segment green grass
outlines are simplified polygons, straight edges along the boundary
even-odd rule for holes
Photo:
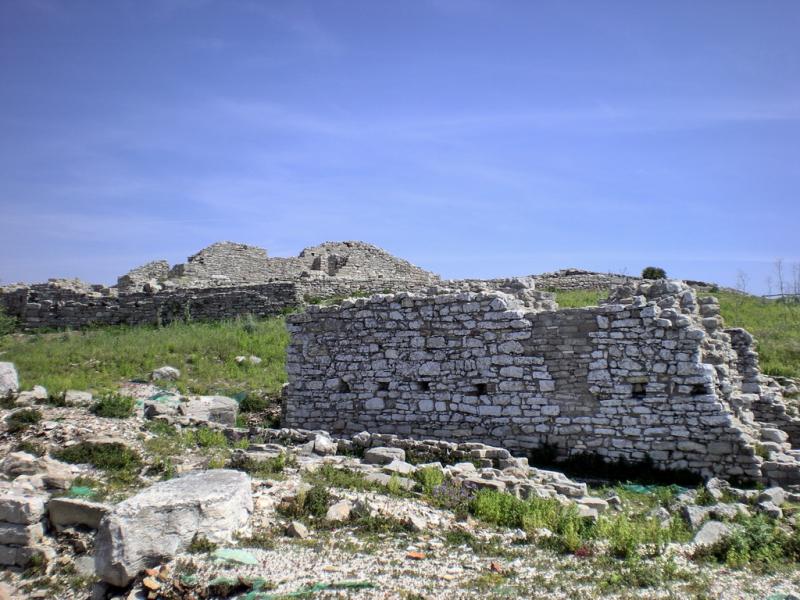
[[[76,332],[18,334],[0,337],[0,349],[4,359],[15,363],[20,375],[22,389],[42,384],[54,395],[67,389],[90,390],[96,392],[115,390],[121,382],[135,378],[146,378],[153,369],[167,364],[179,368],[182,374],[176,385],[181,391],[201,394],[210,393],[229,393],[242,390],[276,394],[285,380],[285,349],[288,342],[288,335],[282,317],[261,320],[243,318],[212,323],[190,322],[176,322],[164,327],[146,326],[120,326],[92,329]],[[233,358],[238,355],[257,355],[264,361],[258,365],[238,365]]]
[[[800,302],[787,302],[767,299],[724,291],[713,293],[720,301],[721,313],[725,321],[726,327],[742,327],[754,335],[757,340],[761,368],[766,374],[793,377],[800,377]]]
[[[608,290],[550,290],[555,293],[557,302],[560,308],[578,308],[588,306],[597,306],[600,300],[608,297]]]
[[[61,449],[52,453],[53,457],[64,462],[75,464],[89,464],[106,472],[113,486],[122,487],[136,484],[139,480],[138,475],[143,465],[141,457],[138,453],[122,444],[117,443],[100,445],[83,442],[78,444]]]

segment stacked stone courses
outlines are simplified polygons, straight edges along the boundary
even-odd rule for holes
[[[287,362],[289,381],[284,402],[284,425],[352,435],[361,431],[492,444],[523,452],[553,445],[561,457],[594,453],[608,460],[651,461],[660,469],[686,469],[702,475],[781,483],[800,482],[796,452],[772,424],[758,421],[755,409],[771,397],[773,403],[781,400],[761,387],[758,373],[740,373],[743,352],[752,353],[752,346],[735,348],[724,330],[715,298],[698,299],[694,291],[681,282],[662,281],[618,288],[603,306],[567,310],[531,309],[513,296],[500,292],[465,292],[434,296],[405,293],[344,301],[340,306],[310,308],[287,319],[291,337]],[[760,447],[771,444],[767,459]]]

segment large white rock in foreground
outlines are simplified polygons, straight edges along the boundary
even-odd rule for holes
[[[0,362],[0,398],[4,398],[9,397],[18,392],[19,386],[18,374],[13,363],[9,362]]]
[[[142,569],[153,567],[169,559],[187,547],[196,534],[216,543],[230,542],[235,532],[246,533],[253,506],[250,478],[245,473],[231,470],[210,470],[191,474],[157,484],[119,504],[101,521],[96,540],[95,568],[99,577],[110,584],[122,587],[129,583]]]
[[[185,416],[200,421],[212,422],[235,427],[238,410],[238,403],[235,399],[222,396],[197,396],[190,398],[188,402],[180,405],[178,411]]]

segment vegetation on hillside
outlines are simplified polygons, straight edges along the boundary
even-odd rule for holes
[[[720,291],[713,294],[719,299],[722,313],[726,327],[743,327],[757,339],[761,368],[766,374],[793,377],[800,377],[800,302],[791,300],[769,299],[726,291]]]
[[[44,385],[52,395],[67,389],[102,391],[115,390],[122,381],[147,378],[152,369],[168,364],[181,370],[181,378],[175,383],[180,391],[196,393],[234,393],[241,391],[277,393],[285,380],[285,349],[288,342],[288,335],[282,318],[265,319],[240,318],[213,323],[176,322],[164,327],[146,326],[133,327],[121,326],[53,333],[14,334],[0,339],[0,358],[14,363],[19,371],[22,389],[29,389],[34,385]],[[234,359],[237,355],[256,355],[264,361],[257,365],[237,364]]]

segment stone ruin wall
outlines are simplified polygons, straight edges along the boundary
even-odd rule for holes
[[[724,332],[717,302],[712,298],[698,299],[693,291],[679,282],[656,282],[618,289],[608,304],[580,309],[532,311],[508,294],[467,292],[433,297],[405,293],[343,302],[340,306],[311,308],[288,318],[291,337],[287,361],[289,380],[284,400],[284,425],[352,435],[362,431],[498,445],[521,453],[553,444],[561,457],[590,453],[612,460],[642,461],[648,458],[663,469],[687,469],[706,477],[714,475],[783,484],[800,482],[797,456],[775,423],[758,421],[765,400],[758,374],[742,367],[754,353],[741,334]]]
[[[192,320],[213,321],[240,315],[271,316],[297,306],[301,301],[296,286],[289,282],[275,282],[256,286],[178,290],[165,290],[153,293],[114,294],[108,289],[90,292],[45,284],[19,287],[5,292],[0,298],[9,314],[19,319],[25,329],[46,329],[79,328],[95,325],[122,325],[163,324],[177,320]]]
[[[246,314],[270,316],[301,305],[308,299],[409,289],[423,291],[440,278],[374,246],[360,242],[326,243],[303,251],[297,258],[269,258],[265,249],[229,242],[221,242],[208,247],[189,258],[187,262],[170,268],[166,261],[155,261],[139,267],[120,277],[116,287],[92,286],[76,280],[52,280],[46,284],[17,285],[0,288],[0,303],[10,315],[16,317],[24,329],[82,327],[99,324],[138,324],[163,322],[186,316],[202,320],[215,320]]]

